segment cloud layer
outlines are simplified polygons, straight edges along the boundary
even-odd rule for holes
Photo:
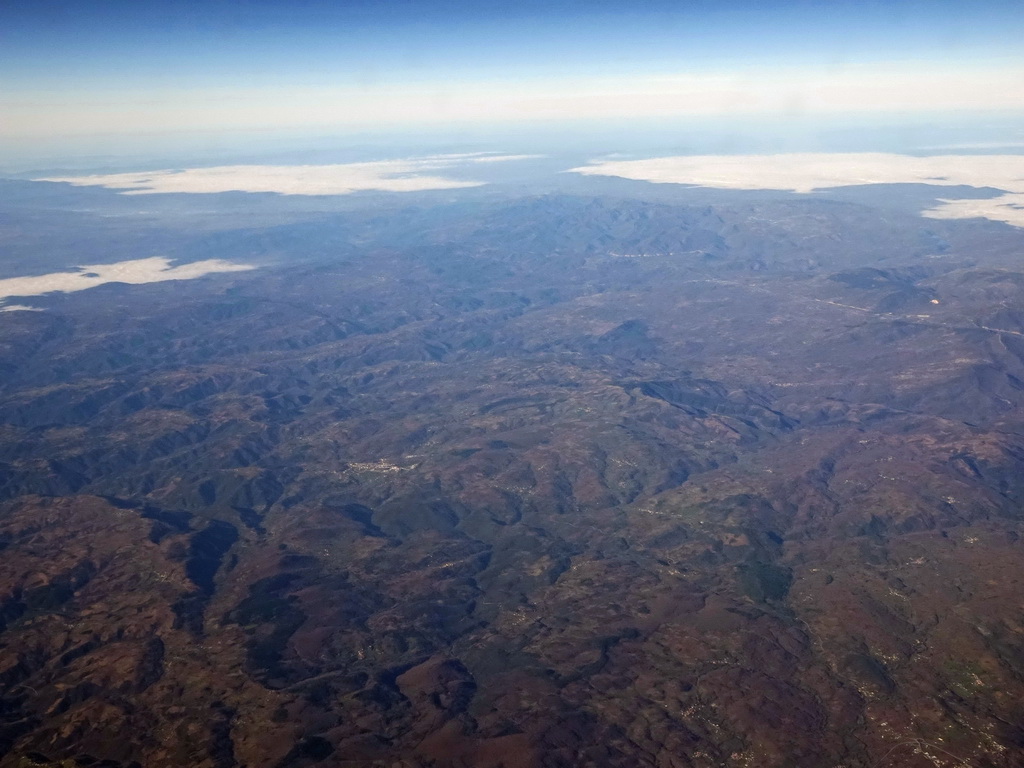
[[[804,193],[835,187],[874,184],[917,183],[944,186],[991,187],[1008,193],[991,199],[948,199],[922,214],[934,218],[967,218],[982,217],[1024,227],[1024,155],[942,155],[923,157],[880,153],[800,154],[714,156],[685,156],[599,162],[571,170],[582,175],[612,176],[658,183],[671,183],[729,189],[782,190]]]
[[[99,186],[111,189],[123,190],[123,194],[252,192],[275,193],[287,195],[343,195],[363,191],[382,191],[405,192],[462,188],[482,186],[485,182],[447,178],[433,173],[458,166],[526,159],[533,156],[519,155],[466,154],[396,160],[326,165],[279,166],[263,165],[240,165],[116,174],[45,178],[37,181],[64,182],[77,186]]]
[[[404,77],[392,82],[254,87],[241,83],[169,89],[145,87],[128,89],[29,88],[0,95],[0,139],[23,140],[31,145],[45,138],[100,135],[134,137],[163,132],[274,130],[379,130],[383,127],[505,123],[515,125],[524,121],[637,120],[696,117],[772,118],[847,114],[888,116],[898,114],[1017,112],[1024,110],[1024,80],[1020,76],[1021,60],[910,63],[897,59],[880,63],[809,67],[800,63],[710,68],[691,62],[649,73],[628,71],[618,74],[557,76],[554,69],[543,76],[473,79],[469,69],[465,76],[423,80]]]
[[[153,257],[144,259],[126,261],[112,264],[81,266],[77,271],[52,273],[43,275],[0,279],[0,311],[30,310],[34,308],[21,305],[5,304],[6,300],[12,297],[38,296],[53,292],[75,292],[113,282],[136,284],[192,279],[213,273],[245,271],[255,267],[219,260],[208,260],[171,267],[169,258]]]

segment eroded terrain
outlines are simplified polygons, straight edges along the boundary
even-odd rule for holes
[[[1024,507],[1024,232],[995,222],[927,220],[897,208],[775,195],[706,205],[552,194],[368,215],[335,213],[310,222],[205,234],[193,253],[265,264],[259,269],[176,284],[106,285],[0,318],[0,765],[198,766],[203,768],[337,766],[592,766],[1005,768],[1024,765]]]

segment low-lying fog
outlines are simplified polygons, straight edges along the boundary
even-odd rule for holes
[[[172,267],[169,259],[160,256],[110,264],[82,266],[76,271],[58,272],[42,275],[0,279],[0,311],[32,310],[37,308],[19,304],[7,304],[7,300],[14,297],[22,298],[42,295],[53,292],[75,292],[114,282],[133,284],[141,284],[174,280],[186,280],[201,277],[207,274],[251,270],[253,266],[216,259],[194,262]]]
[[[531,156],[476,153],[381,161],[322,165],[237,165],[80,176],[42,178],[37,181],[64,182],[77,186],[98,186],[122,191],[123,194],[257,192],[290,195],[341,195],[364,191],[410,192],[474,187],[484,185],[486,181],[462,179],[436,174],[443,171],[454,171],[476,165],[531,158]]]
[[[956,155],[916,156],[881,153],[802,153],[798,154],[677,156],[632,160],[599,161],[571,170],[582,175],[609,176],[658,183],[671,183],[728,189],[783,190],[805,193],[842,186],[914,183],[944,186],[967,186],[1001,190],[1006,194],[986,199],[942,199],[940,205],[921,212],[924,216],[935,218],[984,218],[1024,227],[1024,155]]]

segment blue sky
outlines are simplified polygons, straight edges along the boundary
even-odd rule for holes
[[[972,111],[1024,110],[1024,9],[1019,2],[652,2],[626,5],[603,0],[489,3],[438,0],[361,2],[230,2],[5,0],[0,6],[0,113],[0,137],[28,144],[64,137],[198,131],[373,129],[422,124],[617,119],[802,113]]]
[[[779,63],[822,65],[910,58],[941,61],[979,57],[1020,56],[1020,33],[1024,31],[1024,12],[1019,3],[885,2],[648,2],[634,6],[608,2],[518,2],[499,5],[440,0],[363,2],[151,2],[8,0],[0,8],[0,58],[8,86],[27,88],[73,82],[99,87],[153,84],[318,83],[364,77],[428,79],[432,77],[538,76],[702,70],[721,65]]]

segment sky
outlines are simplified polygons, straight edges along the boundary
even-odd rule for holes
[[[334,1],[194,0],[1,0],[0,5],[0,142],[21,152],[45,146],[84,146],[83,141],[194,133],[237,134],[272,131],[411,131],[449,126],[590,123],[685,119],[783,120],[835,115],[987,115],[1024,114],[1024,7],[1018,1],[778,2],[773,0],[621,3],[604,0],[519,0],[505,3],[432,0]]]

